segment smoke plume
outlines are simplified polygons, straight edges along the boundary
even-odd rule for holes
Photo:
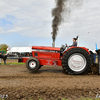
[[[67,0],[56,0],[56,6],[52,11],[52,15],[54,18],[52,22],[52,26],[53,30],[52,35],[53,43],[55,41],[57,34],[58,28],[61,23],[62,19],[62,13],[64,10],[64,2]]]
[[[59,26],[64,19],[63,16],[64,12],[67,19],[68,19],[70,15],[72,9],[73,11],[74,8],[81,7],[83,3],[83,0],[55,0],[56,4],[55,8],[53,9],[52,10],[52,16],[54,17],[52,23],[52,34],[51,32],[53,41],[54,43],[55,41],[59,27]]]

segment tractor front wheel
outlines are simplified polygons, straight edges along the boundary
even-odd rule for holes
[[[38,59],[34,58],[29,58],[26,63],[26,66],[29,71],[34,72],[38,70],[40,66]]]
[[[62,59],[62,66],[65,72],[66,72],[71,75],[76,75],[85,74],[89,71],[91,63],[90,62],[90,57],[89,53],[85,50],[81,48],[73,48],[69,50],[64,54],[64,55]]]

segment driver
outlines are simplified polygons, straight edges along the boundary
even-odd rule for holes
[[[68,44],[67,47],[77,46],[77,40],[76,42],[77,38],[73,38],[73,44],[69,46]]]

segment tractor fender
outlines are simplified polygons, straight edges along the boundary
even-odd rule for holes
[[[75,48],[79,48],[83,49],[89,53],[87,54],[90,54],[89,49],[84,47],[77,47],[73,46],[75,47],[71,47],[64,52],[63,55],[69,50]]]

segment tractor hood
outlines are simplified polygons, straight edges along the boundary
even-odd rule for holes
[[[35,49],[42,50],[47,50],[56,51],[60,51],[60,48],[54,47],[42,46],[32,46],[32,50],[33,49],[37,50]]]

